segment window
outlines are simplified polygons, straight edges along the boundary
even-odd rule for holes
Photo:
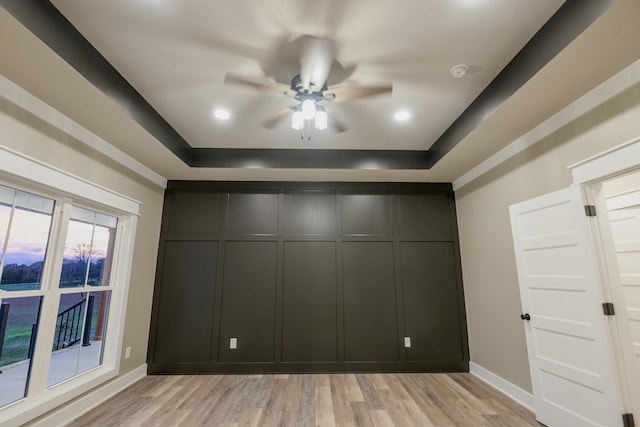
[[[89,290],[88,287],[109,287],[116,233],[117,218],[88,209],[72,206],[67,228],[59,285],[59,289],[73,289],[60,294],[47,385],[52,386],[102,364],[105,334],[108,321],[108,309],[111,294],[110,290],[98,291]]]
[[[15,294],[2,299],[0,310],[0,375],[0,407],[26,397],[32,363],[32,357],[39,323],[42,298],[42,291],[30,296],[24,295],[25,291],[40,290],[43,268],[50,234],[54,204],[53,200],[0,185],[0,289]]]
[[[133,242],[138,208],[137,202],[38,163],[29,161],[19,186],[9,182],[15,176],[0,175],[0,321],[0,418],[20,424],[43,413],[51,407],[46,402],[64,402],[114,377],[118,373]],[[0,164],[6,165],[26,162],[20,155],[4,151],[0,146]],[[34,182],[32,188],[22,186],[28,176],[46,176],[46,182]]]

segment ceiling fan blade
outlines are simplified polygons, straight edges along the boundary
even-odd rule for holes
[[[334,59],[334,42],[328,39],[312,37],[313,36],[302,36],[301,40],[299,57],[300,67],[300,77],[303,88],[310,89],[314,91],[321,90],[328,78]]]
[[[327,113],[328,117],[328,126],[333,132],[337,133],[341,133],[346,131],[351,128],[343,120],[339,119],[337,114],[334,108],[329,108],[328,105],[325,109]]]
[[[392,85],[387,85],[385,86],[372,86],[368,87],[348,86],[343,86],[329,89],[326,94],[332,94],[336,97],[332,100],[335,102],[343,102],[365,97],[392,92]]]
[[[289,89],[273,83],[261,81],[253,78],[243,76],[228,72],[225,76],[224,83],[244,86],[259,90],[265,92],[273,93],[278,94],[287,94],[289,91]]]
[[[292,113],[292,107],[286,107],[279,110],[270,117],[261,122],[262,126],[268,129],[273,129]]]
[[[335,117],[331,117],[330,122],[331,126],[335,133],[341,133],[349,130],[350,128],[344,121],[336,119]]]

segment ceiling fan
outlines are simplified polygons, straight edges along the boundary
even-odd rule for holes
[[[367,86],[339,85],[355,71],[355,66],[345,68],[335,58],[335,42],[329,39],[303,35],[291,41],[286,41],[278,46],[272,62],[263,66],[266,74],[273,78],[274,82],[266,82],[228,72],[225,77],[225,84],[233,84],[247,86],[261,91],[286,95],[294,99],[296,103],[280,110],[260,124],[266,128],[273,129],[289,115],[291,118],[291,127],[296,130],[302,130],[307,126],[322,130],[329,126],[328,116],[330,112],[329,102],[343,102],[365,97],[391,92],[392,85]],[[339,132],[348,131],[348,126],[333,114],[331,120],[332,128]]]

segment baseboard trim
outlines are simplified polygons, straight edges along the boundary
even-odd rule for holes
[[[148,375],[171,375],[175,374],[184,375],[229,374],[267,374],[290,373],[328,373],[351,372],[376,372],[380,373],[403,372],[427,372],[431,373],[454,372],[469,372],[468,361],[447,361],[415,362],[406,361],[402,362],[342,362],[287,362],[269,363],[265,362],[255,363],[228,362],[206,363],[163,363],[149,362],[148,367]]]
[[[88,393],[59,409],[53,411],[36,422],[31,427],[63,426],[73,421],[136,382],[143,378],[147,375],[147,365],[145,364],[126,374],[116,378],[112,381]]]
[[[490,371],[472,362],[469,362],[470,373],[499,391],[534,413],[534,399],[532,394],[527,392]]]

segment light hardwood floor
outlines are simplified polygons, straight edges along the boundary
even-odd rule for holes
[[[226,426],[421,426],[497,426],[504,427],[539,426],[532,413],[474,377],[467,373],[445,374],[336,374],[148,376],[73,422],[69,426],[127,426]]]

